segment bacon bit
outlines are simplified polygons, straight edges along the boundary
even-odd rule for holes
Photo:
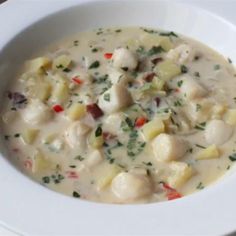
[[[83,84],[83,80],[81,80],[79,76],[76,76],[72,78],[72,81],[75,82],[75,83],[80,85]]]
[[[31,160],[28,160],[24,161],[24,166],[26,169],[30,169],[31,170],[33,165]]]
[[[90,104],[86,106],[87,112],[89,112],[92,116],[94,119],[98,119],[99,117],[103,116],[104,113],[103,112],[100,108],[95,102],[94,104]]]
[[[16,153],[20,151],[18,148],[13,148],[12,151]]]
[[[137,118],[135,122],[135,126],[139,128],[143,126],[147,121],[148,120],[144,117],[140,117],[138,118]]]
[[[79,177],[78,173],[74,171],[66,171],[67,178],[74,179],[78,179]]]
[[[177,93],[181,91],[177,88],[173,90]]]
[[[159,107],[161,100],[159,97],[157,97],[154,99],[156,103],[157,108],[158,107]]]
[[[105,53],[104,56],[105,59],[111,59],[113,55],[112,53]]]
[[[147,75],[144,79],[146,82],[151,82],[155,76],[155,73],[151,73]]]
[[[103,132],[103,137],[105,141],[106,141],[116,138],[116,135],[114,135],[108,132]]]
[[[178,191],[177,193],[177,190],[171,187],[167,184],[166,183],[162,183],[163,187],[163,188],[167,190],[167,196],[168,200],[172,200],[183,197]]]
[[[54,105],[53,108],[53,110],[57,113],[65,111],[64,110],[62,106],[57,104],[58,105]]]
[[[163,58],[157,57],[159,58],[154,58],[152,61],[152,63],[156,65],[157,64],[162,61],[163,61]]]

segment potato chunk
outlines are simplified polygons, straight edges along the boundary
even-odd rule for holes
[[[190,76],[189,75],[185,75],[181,77],[183,82],[180,88],[180,92],[185,96],[186,96],[186,98],[191,100],[192,99],[199,98],[205,96],[207,94],[207,90],[202,86],[194,79]]]
[[[230,109],[226,112],[225,117],[225,122],[228,124],[233,126],[236,125],[236,109]]]
[[[44,157],[44,155],[38,150],[36,150],[36,151],[32,158],[32,172],[35,173],[39,173],[51,167],[52,167],[52,163]]]
[[[180,74],[181,72],[180,67],[171,61],[169,60],[165,60],[165,61],[158,63],[154,69],[154,71],[158,76],[161,80],[167,81]]]
[[[53,89],[51,99],[52,102],[61,104],[62,103],[63,103],[68,99],[69,95],[69,90],[68,86],[65,82],[59,81],[61,82],[56,83]]]
[[[125,172],[122,172],[115,177],[112,182],[111,188],[113,193],[120,199],[125,202],[137,199],[147,195],[151,193],[151,185],[149,179],[144,175],[137,175]]]
[[[80,119],[85,116],[86,112],[86,106],[82,104],[78,103],[74,103],[68,110],[67,113],[68,118],[72,120],[76,120]]]
[[[111,113],[119,111],[119,110],[132,104],[132,98],[129,92],[124,86],[119,84],[118,84],[113,85],[113,86],[100,96],[98,103],[99,107],[106,113]]]
[[[72,61],[70,57],[67,55],[61,55],[59,56],[54,59],[52,67],[55,69],[63,69],[61,70],[68,68],[70,65]]]
[[[44,68],[48,67],[51,63],[51,60],[49,58],[45,57],[39,57],[34,59],[33,59],[28,62],[28,69],[29,71],[41,73],[43,68]]]
[[[144,125],[143,126],[141,130],[143,136],[145,141],[149,141],[153,139],[155,137],[161,133],[163,133],[165,130],[165,126],[163,122],[160,118],[156,118],[151,121],[150,121]]]
[[[33,125],[42,123],[47,121],[52,117],[52,113],[49,107],[40,101],[35,99],[32,99],[26,107],[26,108],[22,110],[21,114],[24,120],[28,123]]]
[[[158,161],[165,162],[178,159],[182,157],[185,153],[187,149],[187,144],[181,139],[175,136],[167,134],[161,133],[163,134],[158,135],[152,142],[153,151],[155,156]]]
[[[24,143],[28,144],[32,144],[37,136],[39,132],[39,130],[37,129],[25,129],[22,133],[22,135],[21,135],[24,142]]]
[[[215,146],[214,144],[210,146],[205,149],[201,150],[197,155],[196,159],[199,160],[213,159],[221,157],[220,156],[220,154],[219,150],[216,146],[216,144]]]
[[[211,144],[220,145],[224,144],[231,136],[233,131],[231,126],[225,123],[224,121],[220,120],[211,120],[207,125],[205,129],[205,138],[207,142],[207,143]]]
[[[101,127],[97,127],[99,128],[94,129],[91,133],[88,139],[88,143],[94,148],[96,149],[102,147],[102,146],[104,142],[102,131]]]
[[[192,175],[192,169],[187,163],[183,162],[178,162],[172,161],[174,162],[170,162],[169,166],[170,172],[170,174],[167,179],[167,183],[172,187],[174,188],[178,188],[182,186],[183,184],[187,182]]]
[[[138,65],[138,61],[137,57],[134,53],[129,50],[125,48],[119,48],[114,50],[112,58],[113,60],[113,66],[116,68],[132,70],[136,69],[137,65]]]
[[[96,184],[99,191],[105,188],[110,184],[115,176],[120,172],[120,168],[116,165],[112,165],[105,163],[99,168],[99,170],[101,174],[97,179]]]
[[[69,146],[73,148],[75,147],[82,148],[85,146],[86,142],[86,137],[87,133],[92,129],[90,127],[86,125],[81,122],[77,121],[77,122],[72,123],[67,129],[65,133],[65,138]]]

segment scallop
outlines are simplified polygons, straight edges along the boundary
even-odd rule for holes
[[[21,115],[24,120],[28,123],[33,125],[43,123],[48,121],[52,116],[52,112],[48,106],[39,100],[37,99],[32,99],[26,107],[26,108],[22,110]]]
[[[221,120],[211,120],[207,125],[205,131],[205,138],[207,142],[208,143],[210,144],[221,145],[228,141],[231,136],[233,131],[232,127]]]
[[[129,50],[125,48],[117,48],[119,49],[115,49],[112,57],[113,61],[113,65],[115,68],[119,68],[123,69],[127,68],[128,70],[132,70],[136,69],[137,65],[138,65],[138,61],[137,57],[134,53]]]
[[[72,123],[67,129],[65,132],[65,137],[66,141],[70,147],[74,148],[76,147],[81,148],[85,146],[86,142],[86,137],[87,133],[91,130],[91,128],[85,124],[79,121]]]
[[[151,193],[151,185],[149,179],[145,176],[141,175],[137,175],[126,172],[120,172],[113,180],[111,186],[112,191],[122,202],[131,201],[135,200],[148,195]]]

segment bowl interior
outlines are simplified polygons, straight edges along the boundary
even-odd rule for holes
[[[5,204],[0,203],[0,209],[7,214],[0,216],[0,220],[10,223],[17,228],[30,234],[42,234],[59,233],[63,234],[90,233],[95,235],[97,231],[103,235],[108,235],[112,227],[117,228],[116,224],[120,217],[124,215],[124,226],[117,231],[121,233],[147,233],[158,232],[162,233],[171,232],[167,225],[171,222],[174,233],[193,232],[193,228],[197,228],[199,233],[225,232],[222,227],[216,225],[214,229],[209,228],[197,222],[197,218],[204,214],[204,209],[196,208],[201,200],[208,195],[212,195],[221,188],[226,188],[229,184],[223,182],[217,187],[213,187],[200,193],[182,200],[171,203],[151,204],[153,206],[119,206],[103,205],[75,200],[47,190],[27,179],[10,165],[4,158],[0,158],[0,179],[5,180],[3,184],[4,194],[1,199]],[[13,37],[11,41],[6,43],[0,55],[0,99],[7,86],[14,77],[15,73],[25,60],[30,58],[47,45],[64,37],[77,32],[100,27],[121,26],[143,26],[171,30],[196,39],[206,44],[235,61],[236,57],[236,50],[235,45],[236,31],[235,26],[221,18],[200,9],[185,5],[164,1],[144,1],[118,1],[109,1],[91,2],[79,4],[71,3],[65,3],[65,10],[46,16],[26,29],[22,27],[21,32]],[[196,220],[196,224],[192,228],[180,220],[174,220],[173,215],[177,218],[180,210],[188,222]],[[78,222],[76,218],[78,211],[84,213],[83,218]],[[1,141],[0,146],[2,156],[6,156],[6,151]],[[218,202],[212,201],[211,205],[206,208],[212,210]],[[172,214],[171,219],[163,217],[163,213]],[[48,3],[52,13],[53,13],[53,3]],[[23,203],[19,199],[27,199],[27,206]],[[146,218],[145,223],[140,219],[139,214]],[[161,221],[157,224],[153,217],[158,217]],[[195,216],[189,212],[194,207]],[[109,228],[103,227],[105,221]],[[8,186],[14,183],[14,189]],[[40,3],[37,9],[40,13]],[[95,227],[90,227],[92,221]],[[13,198],[17,193],[18,199]],[[31,219],[34,214],[34,223]],[[57,215],[55,222],[53,216]],[[230,226],[230,221],[225,226]],[[20,216],[24,211],[24,217]],[[41,207],[43,204],[47,209]],[[198,202],[193,206],[194,201]]]

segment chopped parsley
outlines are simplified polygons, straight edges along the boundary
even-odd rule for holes
[[[152,29],[142,28],[141,29],[145,32],[151,34],[156,34],[159,32],[157,31]]]
[[[214,65],[214,70],[219,70],[220,69],[220,65],[219,64],[215,64],[217,65]]]
[[[50,177],[49,176],[46,176],[42,177],[42,179],[43,183],[48,184],[50,183]]]
[[[116,33],[119,33],[123,31],[120,29],[115,30]]]
[[[164,51],[164,49],[160,46],[153,46],[147,53],[148,56],[152,56],[156,54],[158,54]]]
[[[74,40],[73,43],[74,46],[78,46],[79,45],[79,41],[78,40]]]
[[[201,110],[202,106],[200,104],[196,104],[196,111],[199,112],[197,111]]]
[[[200,130],[205,130],[206,122],[203,122],[198,124],[193,128]]]
[[[200,73],[198,72],[194,72],[194,76],[196,77],[200,77]]]
[[[229,158],[231,161],[236,161],[236,153],[234,153],[230,155]]]
[[[228,61],[231,65],[232,63],[232,62],[231,58],[227,58]]]
[[[181,65],[180,70],[181,68],[181,73],[187,73],[188,71],[188,67],[184,66],[186,65]]]
[[[137,50],[136,51],[137,53],[142,54],[146,54],[145,48],[143,46],[139,46]]]
[[[77,160],[82,161],[86,158],[84,158],[80,155],[77,156],[73,159]]]
[[[16,138],[20,137],[20,133],[17,133],[13,136]]]
[[[200,148],[204,149],[207,148],[199,144],[195,144],[195,146]]]
[[[174,106],[177,107],[181,107],[183,105],[181,99],[177,99],[179,100],[174,101]]]
[[[98,137],[102,135],[102,129],[100,125],[96,130],[95,133],[95,137]]]
[[[95,69],[99,67],[100,66],[100,62],[96,60],[96,61],[93,62],[89,67],[89,69]]]
[[[94,48],[91,50],[94,54],[94,52],[98,52],[98,48]]]
[[[150,162],[143,162],[143,164],[145,164],[146,166],[150,166],[154,165]]]
[[[183,82],[183,80],[181,80],[177,82],[177,86],[180,87],[182,86]]]
[[[11,139],[10,138],[10,135],[4,135],[4,139],[7,140]]]
[[[160,35],[163,36],[167,36],[170,37],[168,36],[178,37],[178,36],[175,32],[171,31],[169,32],[161,32]]]
[[[108,102],[110,102],[110,95],[111,94],[107,93],[105,95],[104,93],[103,99]]]
[[[203,183],[201,182],[200,181],[196,188],[197,189],[202,190],[204,187]]]
[[[80,198],[80,194],[78,192],[74,191],[73,190],[72,196],[76,198]]]

